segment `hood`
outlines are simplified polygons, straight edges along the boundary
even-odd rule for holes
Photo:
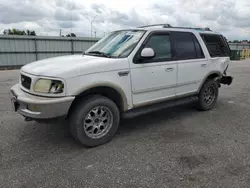
[[[26,65],[21,68],[21,71],[31,74],[39,76],[44,76],[64,78],[68,78],[75,77],[81,75],[93,73],[98,72],[115,70],[120,69],[124,69],[128,68],[128,63],[123,63],[122,62],[123,66],[119,63],[116,61],[119,59],[100,57],[96,56],[80,55],[66,55],[68,56],[63,56],[45,59],[30,63]]]

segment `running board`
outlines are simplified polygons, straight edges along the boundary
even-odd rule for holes
[[[146,106],[133,109],[128,111],[124,113],[122,117],[125,118],[131,118],[137,116],[138,116],[149,113],[163,109],[172,107],[182,105],[191,103],[195,101],[197,101],[198,97],[197,96],[193,96],[191,97],[187,97],[183,98],[175,99],[170,100],[159,103],[154,104]]]

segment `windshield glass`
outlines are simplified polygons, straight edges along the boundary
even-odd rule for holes
[[[128,56],[132,51],[135,47],[145,32],[146,31],[140,30],[124,30],[120,31],[115,31],[111,33],[99,41],[86,51],[85,54],[90,55],[100,56],[107,57],[123,58]]]

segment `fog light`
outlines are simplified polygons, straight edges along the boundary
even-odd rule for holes
[[[40,110],[39,106],[35,104],[28,104],[27,109],[34,112],[39,112]]]

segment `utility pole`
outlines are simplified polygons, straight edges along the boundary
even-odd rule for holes
[[[94,32],[95,34],[95,39],[96,37],[96,31]]]
[[[91,24],[91,39],[92,37],[92,28],[93,22],[97,16],[97,15],[92,19]]]
[[[62,28],[61,30],[60,28],[60,32],[59,36],[61,37]]]
[[[97,16],[97,15],[91,20],[89,18],[85,18],[90,22],[91,27],[90,30],[90,36],[92,39],[92,26],[94,21]]]

